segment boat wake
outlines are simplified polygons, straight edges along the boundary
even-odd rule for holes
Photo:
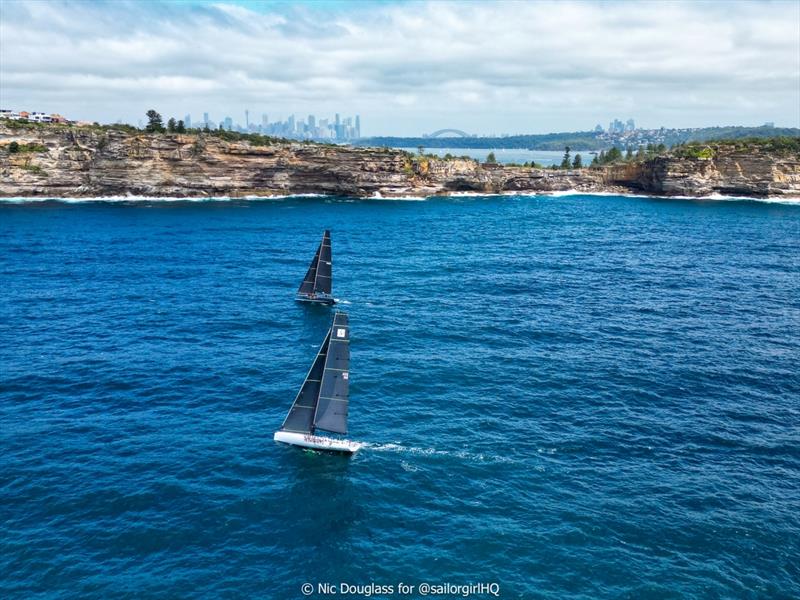
[[[438,450],[434,448],[424,448],[409,446],[405,446],[393,443],[379,444],[367,442],[363,442],[362,449],[379,452],[387,452],[428,456],[439,456],[454,457],[474,462],[510,463],[516,461],[504,456],[494,455],[490,455],[465,451]]]

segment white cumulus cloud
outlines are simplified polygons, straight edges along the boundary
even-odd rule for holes
[[[758,124],[769,120],[785,126],[800,126],[800,2],[435,2],[272,5],[257,6],[232,2],[204,3],[23,1],[0,2],[0,103],[5,108],[56,111],[82,119],[135,122],[151,106],[170,117],[209,112],[217,122],[228,114],[242,122],[244,109],[273,118],[300,115],[360,114],[366,134],[417,134],[446,126],[481,133],[561,131],[592,128],[595,123],[632,116],[643,126],[700,126],[718,124]]]

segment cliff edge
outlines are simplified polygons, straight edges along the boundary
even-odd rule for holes
[[[324,194],[363,197],[425,196],[461,192],[488,193],[538,193],[569,190],[599,192],[700,196],[714,193],[760,197],[800,195],[800,153],[790,144],[787,149],[763,144],[716,144],[701,151],[682,148],[644,161],[573,170],[561,170],[482,164],[467,158],[443,159],[415,156],[397,149],[365,148],[273,140],[228,139],[215,133],[151,134],[108,127],[69,127],[60,125],[16,127],[0,123],[0,197],[80,197],[136,195],[170,197],[199,197],[301,194]]]

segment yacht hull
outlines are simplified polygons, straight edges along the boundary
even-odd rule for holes
[[[327,305],[331,305],[335,304],[335,300],[332,296],[325,294],[318,294],[313,297],[303,294],[298,294],[295,299],[296,301],[316,304]]]
[[[311,449],[329,452],[352,454],[358,451],[363,445],[362,443],[346,440],[330,438],[311,434],[299,433],[278,430],[274,435],[274,441]]]

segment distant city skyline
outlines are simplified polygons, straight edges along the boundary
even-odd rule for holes
[[[40,2],[21,0],[3,3],[0,24],[0,107],[62,113],[83,120],[136,123],[152,107],[167,117],[207,112],[219,121],[227,117],[246,128],[261,124],[261,113],[294,116],[349,114],[362,116],[361,136],[391,135],[418,136],[446,127],[481,135],[591,130],[621,114],[635,115],[643,128],[774,124],[789,127],[800,127],[800,2],[484,2],[414,2],[361,3],[249,2],[236,0],[138,3]]]
[[[250,119],[251,113],[250,109],[243,109],[244,124],[228,114],[217,120],[210,111],[204,111],[202,119],[194,120],[189,112],[182,117],[185,127],[220,129],[245,133],[255,133],[297,139],[325,140],[342,141],[361,138],[361,123],[360,115],[342,117],[340,113],[335,113],[333,117],[322,118],[318,120],[314,114],[310,114],[305,117],[292,114],[285,119],[269,120],[269,113],[263,112],[257,121]],[[135,124],[142,128],[144,120],[140,118]],[[172,115],[161,115],[165,120]]]

